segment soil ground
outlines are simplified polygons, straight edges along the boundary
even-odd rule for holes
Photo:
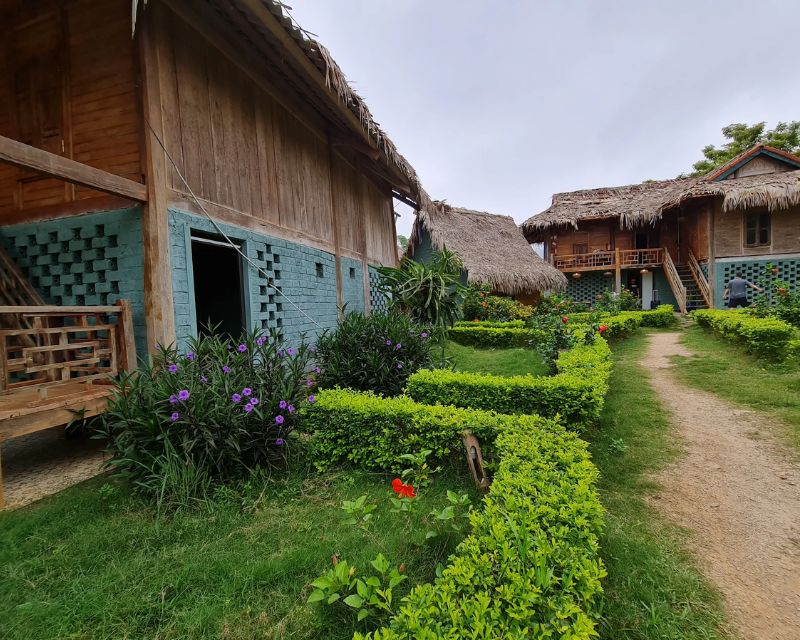
[[[648,350],[641,364],[651,372],[651,382],[663,404],[671,413],[675,431],[685,449],[685,454],[658,474],[656,479],[662,489],[652,497],[652,503],[676,523],[691,531],[690,544],[705,575],[724,595],[730,621],[744,640],[797,640],[800,636],[800,468],[773,436],[772,418],[758,412],[742,408],[709,393],[688,387],[677,381],[671,370],[673,355],[692,355],[680,342],[680,332],[650,334]]]

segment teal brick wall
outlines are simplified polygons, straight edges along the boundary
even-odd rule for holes
[[[345,257],[340,257],[340,267],[341,271],[340,276],[342,282],[343,296],[347,312],[358,312],[363,313],[365,309],[363,271],[363,264],[361,261]]]
[[[370,298],[371,312],[382,313],[386,312],[389,307],[389,298],[379,290],[380,276],[375,266],[369,265]]]
[[[140,356],[146,353],[146,327],[144,315],[144,257],[141,208],[135,208],[68,217],[45,221],[0,227],[0,240],[6,250],[32,285],[50,305],[109,305],[122,298],[131,300],[137,349]]]
[[[322,330],[335,327],[338,319],[336,289],[335,257],[329,253],[292,242],[227,225],[219,225],[227,235],[241,244],[243,252],[264,271],[266,275],[247,263],[243,264],[247,329],[279,330],[290,343],[299,342],[301,335],[306,334],[310,340]],[[216,234],[214,226],[205,218],[180,211],[170,209],[169,221],[176,331],[179,344],[183,346],[187,338],[196,334],[196,321],[194,303],[194,285],[191,260],[191,230]],[[363,283],[359,297],[352,288],[345,293],[345,301],[363,307]],[[284,295],[275,290],[273,286],[279,288]]]
[[[434,251],[430,237],[430,235],[426,230],[422,230],[422,235],[413,256],[413,260],[420,263],[427,263],[431,261]],[[464,270],[461,275],[461,284],[468,287],[468,274],[466,270]]]
[[[603,276],[603,272],[597,271],[582,272],[580,279],[573,278],[571,273],[565,273],[568,280],[565,295],[578,302],[590,304],[594,304],[598,296],[604,291],[613,289],[614,283],[614,277]]]
[[[790,284],[793,289],[800,290],[800,254],[769,257],[761,257],[757,259],[741,258],[734,258],[716,259],[715,264],[715,276],[713,284],[715,305],[722,309],[725,305],[723,295],[726,284],[735,276],[736,272],[741,272],[743,277],[752,282],[756,283],[768,262],[779,269],[778,277]],[[747,290],[748,301],[752,301],[754,292],[751,288]]]
[[[677,311],[678,309],[677,302],[671,288],[666,276],[662,268],[653,268],[653,288],[657,290],[659,299],[662,304],[671,304]]]

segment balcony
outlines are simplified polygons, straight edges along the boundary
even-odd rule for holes
[[[556,268],[563,271],[575,272],[601,270],[640,268],[662,266],[664,259],[664,248],[648,248],[647,249],[617,250],[606,251],[600,250],[591,253],[559,255],[553,257],[553,263]]]

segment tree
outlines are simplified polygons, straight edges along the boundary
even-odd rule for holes
[[[780,122],[771,130],[766,129],[766,122],[761,122],[751,125],[740,123],[731,124],[721,129],[727,141],[721,146],[708,145],[701,150],[705,158],[693,164],[694,171],[689,176],[698,176],[703,175],[724,164],[739,154],[757,144],[763,143],[793,153],[800,153],[800,121]]]
[[[407,248],[409,240],[406,236],[398,234],[397,237],[398,244],[402,252],[405,252]]]

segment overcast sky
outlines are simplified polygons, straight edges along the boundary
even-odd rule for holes
[[[356,90],[364,97],[376,119],[415,168],[430,196],[459,206],[511,215],[519,222],[547,208],[554,192],[633,183],[648,179],[670,178],[690,169],[705,144],[722,142],[720,129],[728,123],[800,119],[800,70],[796,49],[800,10],[798,0],[674,0],[652,1],[395,0],[290,0],[295,19],[330,50]],[[405,212],[398,222],[398,233],[408,234],[413,216]]]

